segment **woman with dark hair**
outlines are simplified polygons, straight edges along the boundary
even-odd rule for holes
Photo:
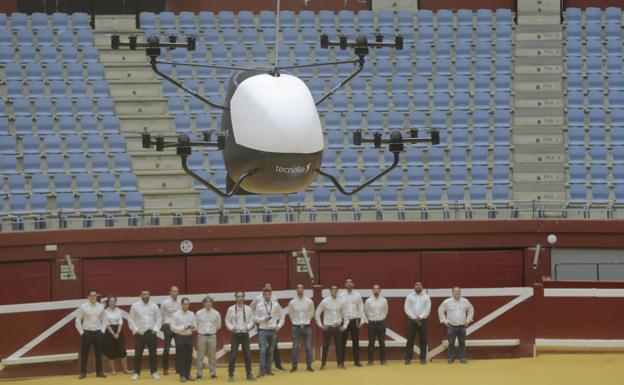
[[[108,323],[104,339],[104,353],[109,360],[111,373],[116,375],[115,360],[119,360],[123,369],[126,374],[131,374],[131,371],[128,370],[126,356],[127,356],[126,349],[125,340],[122,328],[123,326],[123,317],[122,312],[117,306],[117,296],[109,295],[105,304],[105,313]]]

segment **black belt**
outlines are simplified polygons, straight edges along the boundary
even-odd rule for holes
[[[461,327],[465,327],[465,323],[464,325],[454,325],[449,323],[448,326],[456,327],[461,328]]]
[[[381,320],[379,321],[369,321],[369,324],[378,323],[384,323],[385,321],[386,320]]]
[[[292,325],[292,327],[297,328],[303,328],[310,327],[310,324],[305,324],[307,325]]]
[[[268,332],[272,331],[275,332],[275,329],[262,329],[260,328],[257,330],[262,331],[270,331]]]
[[[213,336],[217,333],[205,333],[207,334],[203,333],[198,333],[199,335],[204,336]]]

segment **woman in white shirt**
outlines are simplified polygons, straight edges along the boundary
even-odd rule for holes
[[[128,370],[126,356],[127,356],[126,349],[125,339],[123,331],[123,316],[122,312],[117,306],[117,296],[109,295],[105,304],[105,314],[108,324],[104,338],[103,352],[109,360],[111,373],[116,375],[115,360],[119,360],[124,372],[128,374],[132,372]]]

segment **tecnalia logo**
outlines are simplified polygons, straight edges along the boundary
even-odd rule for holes
[[[309,163],[305,166],[301,166],[285,167],[277,165],[276,166],[276,172],[280,173],[291,174],[304,174],[308,172],[310,168],[310,163]]]

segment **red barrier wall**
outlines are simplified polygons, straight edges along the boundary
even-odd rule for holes
[[[17,10],[17,0],[3,0],[1,1],[0,2],[0,13],[9,13],[16,12]]]
[[[618,7],[622,8],[623,4],[621,0],[565,0],[565,7],[576,7],[580,8],[595,7],[605,8],[610,7]]]
[[[418,5],[420,9],[429,9],[433,10],[444,9],[471,9],[476,10],[480,8],[490,9],[494,10],[498,8],[506,8],[515,9],[516,0],[485,0],[473,1],[451,0],[419,0]]]
[[[51,286],[52,278],[50,261],[31,261],[27,262],[0,263],[0,303],[17,303],[40,302],[52,300]]]
[[[257,13],[263,10],[275,10],[275,0],[229,0],[225,1],[203,0],[167,0],[167,10],[175,12],[186,11],[192,11],[196,12],[205,11],[232,11],[249,10]],[[338,11],[342,9],[358,10],[363,9],[370,9],[370,1],[348,0],[334,1],[336,0],[317,0],[306,2],[299,0],[281,0],[281,9],[286,10],[293,10],[297,11],[304,10],[320,11],[325,9]]]

